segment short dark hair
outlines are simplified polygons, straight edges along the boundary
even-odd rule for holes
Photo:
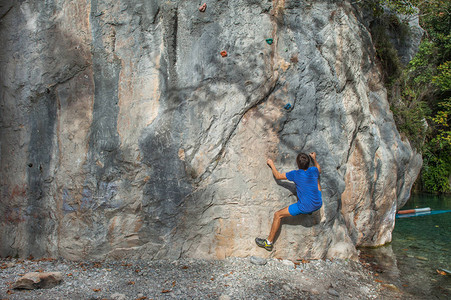
[[[309,156],[307,154],[303,153],[299,153],[296,159],[296,163],[297,163],[299,169],[307,170],[309,166],[310,162]]]

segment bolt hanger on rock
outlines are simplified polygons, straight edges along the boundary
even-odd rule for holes
[[[284,109],[289,110],[293,107],[292,106],[290,103],[286,103],[288,104],[285,104]]]
[[[207,4],[205,3],[203,4],[199,7],[199,11],[201,12],[205,12],[207,7]]]
[[[269,39],[266,39],[267,44],[271,45],[272,43],[273,45],[273,39],[271,38],[267,38]]]

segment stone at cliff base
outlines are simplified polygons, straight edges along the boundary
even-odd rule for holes
[[[388,283],[386,284],[382,284],[383,287],[392,291],[396,292],[400,292],[400,291],[394,284]]]
[[[329,294],[334,296],[339,297],[339,293],[335,290],[331,288],[329,288],[328,292]]]
[[[24,275],[23,277],[19,278],[13,286],[14,289],[27,289],[52,288],[57,285],[61,283],[62,279],[62,274],[59,272],[42,272],[44,273],[36,272],[31,272]]]
[[[288,260],[282,260],[282,264],[290,268],[290,269],[294,269],[295,267],[295,265],[292,261]]]
[[[111,295],[111,298],[114,300],[125,300],[126,298],[127,297],[123,294],[117,293],[115,293]]]
[[[250,261],[252,264],[259,265],[266,265],[267,261],[266,259],[254,256],[252,256],[250,257]]]

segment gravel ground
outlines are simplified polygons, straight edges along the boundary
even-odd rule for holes
[[[321,260],[294,262],[276,259],[253,258],[230,258],[223,260],[198,260],[188,259],[172,261],[108,261],[96,262],[92,261],[78,262],[45,259],[37,260],[0,259],[0,299],[151,299],[284,299],[413,299],[412,295],[406,295],[393,286],[379,281],[372,272],[361,264],[353,261],[339,260]],[[28,272],[62,272],[64,281],[59,285],[50,289],[28,290],[14,290],[11,285],[21,276]],[[267,263],[262,266],[255,263]]]

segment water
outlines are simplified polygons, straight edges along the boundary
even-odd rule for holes
[[[451,275],[441,275],[441,269],[451,270],[451,212],[441,214],[420,216],[408,218],[396,219],[395,227],[391,244],[377,249],[365,249],[361,251],[366,258],[371,258],[373,267],[380,275],[379,280],[396,285],[404,294],[424,299],[451,299]],[[414,195],[402,209],[429,207],[433,210],[451,210],[451,196],[442,196],[422,194]]]

